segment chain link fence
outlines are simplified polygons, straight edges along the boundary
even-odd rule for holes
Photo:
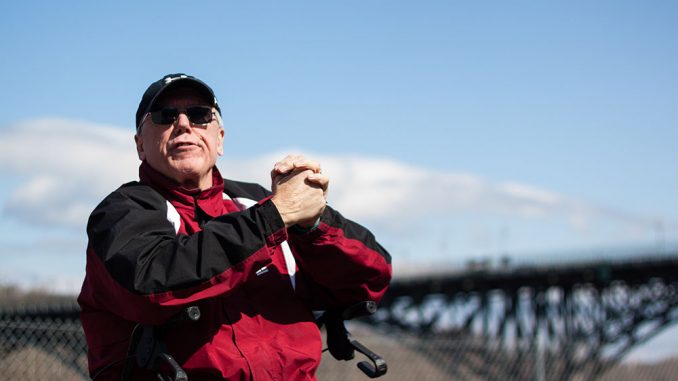
[[[88,380],[87,372],[86,345],[79,319],[79,309],[74,300],[68,299],[56,302],[41,301],[39,296],[30,301],[4,302],[0,305],[0,372],[2,378],[15,381],[42,380],[81,381]]]
[[[388,364],[388,372],[380,380],[428,380],[537,380],[595,380],[610,381],[643,380],[653,381],[678,379],[678,360],[670,360],[652,365],[619,365],[606,368],[604,364],[585,362],[580,366],[572,366],[557,352],[522,350],[511,351],[500,348],[482,339],[458,335],[432,335],[420,336],[399,332],[378,332],[368,326],[352,322],[348,325],[353,337],[384,358]],[[73,300],[67,300],[55,305],[53,301],[48,304],[42,304],[34,300],[29,304],[0,304],[0,373],[3,379],[18,381],[40,380],[83,381],[87,379],[86,345],[78,317],[78,308]],[[352,361],[336,361],[325,351],[317,376],[320,381],[364,381],[370,379],[355,366],[360,361],[368,360],[358,352]]]

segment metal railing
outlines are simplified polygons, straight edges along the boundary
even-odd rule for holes
[[[558,353],[537,346],[532,350],[511,351],[486,339],[450,333],[418,335],[400,331],[389,332],[385,327],[377,329],[358,322],[350,322],[348,326],[353,335],[388,361],[388,372],[380,380],[546,380],[587,380],[596,379],[605,381],[646,380],[666,380],[677,374],[678,360],[645,366],[617,365],[599,376],[593,376],[595,369],[584,367],[573,372],[566,367]],[[86,356],[86,345],[78,317],[78,306],[73,302],[55,306],[37,304],[10,307],[6,305],[0,307],[0,373],[3,379],[16,381],[41,380],[79,381],[88,380]],[[337,361],[325,352],[317,376],[320,381],[364,381],[368,379],[356,366],[360,358],[350,361]]]

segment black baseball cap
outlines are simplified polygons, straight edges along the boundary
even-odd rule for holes
[[[218,104],[217,99],[212,89],[204,82],[192,76],[181,73],[167,74],[161,79],[152,83],[145,92],[139,104],[136,114],[136,128],[138,131],[143,116],[152,110],[155,103],[159,96],[167,90],[178,86],[192,88],[199,91],[204,94],[207,99],[213,99],[213,107],[221,114],[220,108]]]

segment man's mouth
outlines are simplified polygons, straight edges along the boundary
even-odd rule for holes
[[[178,142],[174,144],[174,148],[177,149],[179,149],[187,147],[191,147],[196,146],[194,143],[188,142]]]

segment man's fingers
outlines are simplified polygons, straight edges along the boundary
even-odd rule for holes
[[[307,169],[317,173],[321,171],[320,165],[317,161],[310,160],[301,155],[289,155],[277,162],[276,162],[272,171],[272,178],[276,176],[273,174],[283,174],[298,169]]]
[[[313,184],[314,184],[320,187],[323,191],[325,193],[327,192],[329,184],[329,178],[325,175],[321,173],[312,173],[308,175],[307,180]]]

